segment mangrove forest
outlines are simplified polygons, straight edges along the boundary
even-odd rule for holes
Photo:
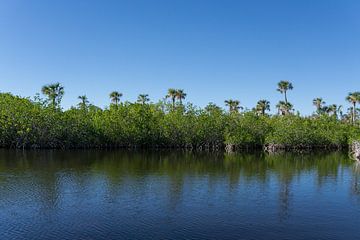
[[[271,104],[267,99],[260,99],[252,109],[244,109],[239,100],[235,99],[225,100],[226,110],[212,103],[203,108],[197,107],[190,103],[185,103],[187,94],[181,89],[169,89],[162,99],[157,102],[151,102],[148,94],[140,94],[136,102],[122,101],[123,93],[116,91],[109,93],[109,106],[103,109],[90,103],[86,95],[79,96],[77,105],[66,110],[61,107],[61,101],[65,93],[65,89],[60,83],[50,84],[42,87],[41,93],[32,98],[16,96],[10,93],[0,93],[0,148],[114,148],[118,147],[131,148],[181,148],[201,150],[226,150],[262,148],[269,150],[280,149],[319,148],[346,148],[352,140],[359,138],[360,134],[357,103],[360,103],[360,92],[353,92],[345,96],[349,104],[349,108],[345,110],[340,106],[333,104],[327,105],[323,99],[319,97],[313,99],[314,113],[310,116],[303,116],[294,110],[294,106],[289,100],[289,92],[294,88],[291,82],[285,80],[279,82],[277,88],[283,99],[275,105],[277,110],[277,114],[269,114]]]

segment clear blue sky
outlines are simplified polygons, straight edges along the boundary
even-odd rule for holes
[[[0,0],[0,92],[10,92],[23,96],[34,96],[45,83],[60,82],[67,88],[63,103],[64,108],[77,104],[77,95],[86,94],[92,103],[102,107],[109,103],[108,93],[116,89],[124,94],[123,100],[134,101],[139,93],[147,93],[156,101],[164,96],[168,88],[183,88],[188,94],[188,100],[199,106],[214,102],[222,106],[225,98],[239,99],[243,105],[251,109],[259,99],[267,98],[272,104],[272,110],[281,97],[276,90],[278,80],[287,79],[293,81],[294,89],[288,96],[296,109],[307,115],[313,111],[312,101],[313,97],[323,97],[327,102],[347,105],[344,99],[348,92],[360,90],[360,0],[293,0],[283,1],[233,0],[163,0],[96,1],[84,0],[41,1],[35,0]]]

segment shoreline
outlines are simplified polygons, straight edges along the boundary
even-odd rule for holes
[[[98,150],[109,150],[113,149],[134,150],[181,150],[199,152],[225,152],[229,153],[236,152],[261,151],[269,153],[284,152],[291,152],[332,151],[336,151],[349,150],[354,153],[357,153],[360,160],[360,142],[355,140],[352,144],[342,145],[341,144],[337,145],[333,144],[327,145],[306,145],[272,144],[257,145],[245,144],[222,144],[210,145],[212,144],[196,145],[189,144],[181,145],[138,145],[134,144],[116,145],[99,145],[70,147],[66,146],[62,147],[57,146],[55,147],[42,147],[37,145],[29,146],[2,146],[0,149],[29,150]]]

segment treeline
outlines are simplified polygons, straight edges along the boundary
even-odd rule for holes
[[[260,100],[254,109],[242,112],[238,100],[226,100],[229,112],[210,102],[205,108],[198,108],[190,104],[183,104],[186,94],[183,90],[169,89],[167,98],[156,103],[151,103],[147,94],[141,94],[136,102],[121,102],[122,93],[112,91],[110,98],[112,102],[108,108],[102,109],[90,104],[86,96],[79,96],[79,105],[68,110],[62,110],[60,106],[64,88],[59,84],[52,84],[42,87],[42,93],[47,97],[43,100],[38,94],[34,99],[24,98],[7,93],[0,94],[0,147],[9,148],[93,148],[130,147],[154,147],[162,148],[166,147],[211,150],[246,148],[256,148],[267,146],[268,151],[274,148],[339,148],[346,147],[351,139],[360,137],[360,130],[357,124],[356,111],[351,110],[351,119],[337,112],[330,112],[325,110],[323,101],[317,105],[317,113],[308,117],[303,117],[287,108],[279,108],[279,114],[271,115],[266,113],[270,108],[270,103],[266,100]],[[280,82],[278,90],[286,96],[282,104],[286,106],[293,105],[288,102],[286,92],[293,88],[290,82]],[[360,101],[359,97],[355,104]]]

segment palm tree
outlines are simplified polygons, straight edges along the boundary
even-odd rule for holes
[[[278,91],[283,94],[284,94],[285,99],[285,103],[288,103],[287,96],[287,92],[288,90],[292,90],[293,88],[293,87],[292,83],[286,80],[283,80],[279,82],[278,85],[277,91]]]
[[[289,114],[292,109],[293,109],[293,105],[291,103],[287,102],[287,103],[284,101],[280,101],[276,106],[278,109],[278,114],[285,115]]]
[[[50,84],[43,86],[41,90],[43,94],[47,96],[51,103],[54,108],[60,105],[61,100],[65,92],[64,93],[64,88],[60,83],[56,83],[54,84]]]
[[[168,95],[167,93],[166,98],[171,98],[172,102],[172,107],[175,108],[175,100],[177,96],[177,90],[175,89],[171,88],[169,89],[168,90]]]
[[[120,103],[120,99],[123,95],[122,93],[115,91],[114,91],[109,94],[111,95],[109,95],[112,102],[116,104],[114,105],[118,105],[119,101]]]
[[[143,104],[141,105],[145,105],[149,100],[150,102],[150,98],[148,96],[150,95],[146,94],[140,94],[138,97],[137,102]]]
[[[352,108],[352,122],[354,125],[356,118],[356,104],[360,102],[360,92],[351,92],[351,94],[350,92],[346,98],[346,100],[352,104],[353,105]]]
[[[342,111],[343,107],[344,106],[340,105],[337,107],[336,116],[337,118],[339,115],[340,119],[343,117],[343,109]]]
[[[229,112],[238,112],[239,109],[242,109],[242,107],[238,105],[240,105],[240,101],[236,100],[228,99],[230,100],[225,100],[225,105],[229,107]]]
[[[326,107],[326,111],[329,115],[333,115],[334,117],[335,115],[336,119],[339,113],[341,117],[341,111],[342,107],[341,105],[339,106],[335,105],[337,104],[333,104],[331,105],[330,105]]]
[[[286,103],[283,101],[279,101],[279,102],[276,106],[277,110],[278,108],[278,112],[279,116],[281,113],[283,116],[283,112],[281,111],[283,107],[283,105]]]
[[[210,102],[205,108],[205,111],[210,113],[213,112],[221,112],[222,110],[221,108],[214,103]]]
[[[183,89],[179,89],[177,90],[176,91],[176,97],[180,102],[180,104],[182,104],[182,100],[185,99],[187,94],[185,93]]]
[[[351,107],[347,109],[347,113],[342,116],[342,120],[345,122],[350,123],[352,122],[353,108],[354,107]]]
[[[88,99],[86,95],[81,95],[83,96],[78,96],[78,99],[82,101],[79,103],[79,105],[82,109],[86,109],[86,108],[89,103]]]
[[[256,107],[255,109],[260,112],[261,112],[262,116],[263,114],[264,116],[266,111],[270,111],[270,102],[266,100],[259,100],[257,103]]]
[[[233,110],[234,112],[238,112],[239,109],[243,109],[244,108],[240,106],[240,101],[236,100],[234,100],[233,103]]]
[[[325,101],[324,102],[322,98],[316,98],[314,99],[313,100],[313,104],[316,108],[317,114],[319,114],[320,115],[323,111],[323,105],[326,104]]]
[[[231,99],[223,101],[225,102],[225,105],[229,107],[229,112],[232,112],[233,102],[233,100]]]

